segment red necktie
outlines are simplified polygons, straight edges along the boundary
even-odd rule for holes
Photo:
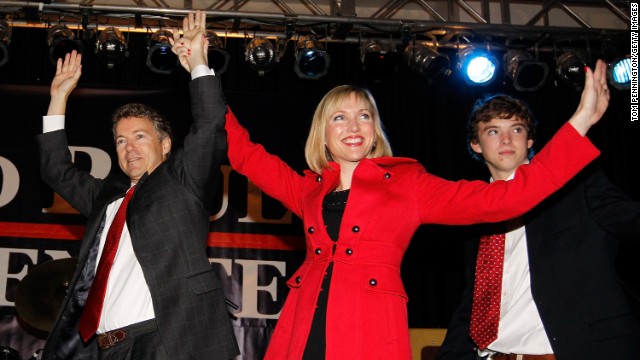
[[[470,335],[480,349],[485,349],[497,338],[500,313],[502,282],[505,242],[505,234],[495,234],[497,235],[481,236],[476,266],[475,281],[470,328]]]
[[[90,289],[78,327],[81,336],[86,343],[96,332],[98,328],[103,305],[106,293],[106,289],[110,271],[114,261],[126,219],[126,215],[128,203],[134,193],[135,185],[129,189],[120,206],[108,231],[105,243],[92,285]]]

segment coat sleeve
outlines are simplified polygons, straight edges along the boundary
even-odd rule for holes
[[[297,215],[301,217],[304,182],[304,177],[296,172],[277,156],[268,153],[263,146],[252,142],[246,129],[242,127],[233,113],[229,108],[226,118],[226,125],[228,145],[228,157],[232,167],[241,174],[245,176],[268,195],[281,202],[287,208]]]
[[[514,179],[509,181],[495,181],[490,184],[482,181],[465,181],[451,182],[426,173],[418,175],[415,203],[421,223],[451,224],[459,225],[502,221],[521,216],[562,186],[599,155],[599,152],[587,138],[582,136],[569,124],[565,124],[537,156],[527,165],[520,166],[516,172]]]

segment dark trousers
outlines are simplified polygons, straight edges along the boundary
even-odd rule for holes
[[[171,360],[163,344],[154,319],[140,323],[133,324],[118,330],[122,331],[126,334],[123,340],[118,342],[112,346],[104,349],[99,348],[99,360]]]

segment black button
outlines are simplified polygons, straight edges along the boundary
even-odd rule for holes
[[[359,226],[353,226],[352,231],[352,232],[357,233],[360,231]]]
[[[372,286],[376,286],[377,284],[377,280],[375,279],[371,279],[370,278],[369,283]]]
[[[322,180],[322,176],[318,175],[316,178],[316,182],[321,182]]]
[[[391,178],[391,174],[387,172],[384,174],[384,179],[388,179],[387,180]]]
[[[347,255],[351,255],[353,254],[353,250],[349,248],[345,250],[345,252]]]
[[[297,276],[295,279],[296,284],[297,283],[300,283],[301,281],[301,276]]]
[[[313,234],[315,231],[314,227],[312,226],[310,226],[307,230],[309,234]]]
[[[319,255],[323,252],[322,251],[320,248],[316,248],[315,250],[315,254]]]

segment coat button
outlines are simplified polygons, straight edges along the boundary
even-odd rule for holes
[[[322,176],[318,175],[316,178],[316,182],[321,182],[322,180]]]
[[[391,174],[388,172],[387,171],[384,175],[384,179],[388,179],[387,180],[391,178]]]
[[[297,276],[295,279],[296,284],[297,283],[300,283],[301,281],[301,276]]]
[[[353,250],[349,248],[345,250],[345,252],[347,255],[351,255],[353,254]]]
[[[309,234],[313,234],[315,231],[314,227],[312,226],[310,226],[307,230],[307,231]]]
[[[320,248],[316,248],[315,250],[315,254],[319,255],[323,252],[322,251]]]
[[[375,279],[371,279],[370,278],[369,283],[372,286],[376,286],[377,284],[377,280]]]
[[[353,226],[352,228],[352,232],[357,233],[360,231],[360,230],[359,226]]]

